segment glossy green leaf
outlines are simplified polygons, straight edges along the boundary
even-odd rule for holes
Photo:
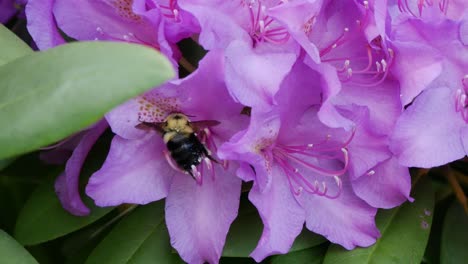
[[[140,206],[118,223],[112,230],[93,251],[86,262],[88,264],[92,264],[111,263],[115,264],[126,263],[174,263],[173,258],[178,256],[173,254],[164,220],[164,202],[160,201],[144,206]]]
[[[466,263],[468,259],[468,252],[467,248],[468,236],[468,216],[461,206],[458,201],[454,201],[448,210],[445,219],[443,227],[442,235],[441,248],[441,258],[440,263],[451,264]]]
[[[103,208],[95,207],[89,199],[85,199],[85,203],[91,208],[91,215],[84,217],[73,216],[63,209],[54,190],[53,182],[48,182],[38,187],[32,194],[21,211],[16,224],[15,231],[15,237],[22,245],[34,245],[60,237],[75,231],[94,222],[110,212],[113,208],[109,207]]]
[[[327,249],[327,245],[323,245],[297,251],[291,252],[284,255],[278,255],[271,257],[271,264],[284,264],[288,263],[301,264],[321,264],[325,255]]]
[[[174,76],[174,71],[168,60],[155,50],[141,45],[134,45],[126,43],[104,42],[78,42],[64,45],[42,52],[38,52],[20,58],[0,67],[0,123],[5,124],[0,131],[0,159],[30,151],[57,141],[77,131],[85,128],[97,121],[108,111],[119,104],[149,89],[158,85]]]
[[[260,217],[257,212],[255,207],[249,201],[242,201],[238,216],[231,226],[227,237],[225,246],[223,250],[222,256],[227,257],[249,257],[250,253],[254,250],[261,236],[263,228],[263,224]],[[290,250],[292,252],[316,246],[326,241],[323,237],[304,229],[302,233],[298,236]]]
[[[22,246],[6,233],[0,229],[0,263],[19,264],[36,264],[38,263]]]
[[[12,32],[0,23],[0,66],[3,65],[20,57],[33,53],[32,49]]]
[[[416,199],[413,203],[406,202],[405,204],[397,208],[391,210],[379,211],[376,221],[382,235],[373,246],[366,248],[360,248],[350,251],[345,250],[340,246],[332,245],[328,250],[323,264],[336,264],[340,263],[347,264],[355,264],[377,263],[381,264],[392,263],[420,263],[424,253],[429,236],[432,221],[434,204],[434,193],[430,181],[427,180],[419,183],[413,191],[412,197]]]

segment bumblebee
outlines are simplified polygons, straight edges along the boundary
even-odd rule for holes
[[[203,143],[199,139],[196,132],[206,127],[218,125],[219,122],[210,120],[204,121],[191,122],[187,116],[181,113],[173,113],[168,115],[163,122],[157,122],[153,123],[149,122],[144,122],[136,126],[143,129],[151,128],[157,130],[162,136],[163,140],[166,145],[168,152],[165,153],[169,163],[173,167],[186,173],[189,174],[196,179],[200,176],[197,167],[204,159],[210,167],[211,165],[211,161],[217,162],[211,155],[209,151]],[[169,153],[170,157],[166,154]]]

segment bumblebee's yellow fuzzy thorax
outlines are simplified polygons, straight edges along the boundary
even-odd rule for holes
[[[170,114],[165,120],[165,125],[164,123],[163,129],[165,133],[163,137],[164,137],[165,144],[166,143],[170,140],[177,134],[183,134],[188,135],[194,133],[194,131],[190,124],[190,119],[189,121],[188,117],[183,114],[179,113],[173,113],[175,114]]]

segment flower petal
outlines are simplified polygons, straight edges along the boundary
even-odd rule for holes
[[[92,147],[105,130],[107,129],[108,125],[103,119],[92,128],[86,132],[73,152],[72,156],[67,160],[65,171],[57,179],[55,183],[55,190],[63,207],[72,214],[79,216],[87,215],[90,211],[81,199],[79,191],[79,178],[82,167],[88,154]]]
[[[127,140],[115,135],[108,156],[101,169],[94,173],[91,177],[86,188],[87,195],[94,199],[97,206],[112,206],[124,203],[144,204],[164,198],[167,194],[172,176],[178,172],[171,168],[165,159],[163,151],[166,148],[160,136],[153,132],[140,139]]]
[[[105,116],[113,132],[123,138],[128,139],[136,139],[140,138],[144,136],[146,132],[142,130],[134,127],[141,123],[138,119],[138,113],[141,106],[136,99],[130,99],[130,100],[120,105],[109,112]]]
[[[44,50],[59,45],[66,43],[59,31],[52,11],[55,0],[29,0],[26,6],[25,10],[27,18],[27,27],[29,32],[37,46],[40,50]]]
[[[237,215],[238,210],[241,186],[241,180],[234,176],[233,170],[228,172],[224,171],[220,166],[215,166],[216,170],[216,176],[214,181],[211,177],[204,177],[202,185],[198,185],[190,176],[179,173],[175,175],[171,185],[169,194],[166,200],[166,221],[171,239],[171,244],[178,252],[184,261],[191,263],[218,263],[230,225]]]
[[[233,41],[226,49],[225,54],[226,58],[225,73],[227,86],[232,96],[239,102],[245,105],[258,107],[262,109],[269,109],[274,103],[274,97],[278,90],[283,79],[290,71],[296,59],[296,52],[275,52],[271,50],[266,50],[252,49],[251,44],[241,41]]]
[[[286,177],[278,166],[273,166],[273,173],[271,188],[262,192],[256,184],[250,192],[249,197],[250,201],[255,205],[263,221],[264,227],[262,235],[257,246],[251,255],[258,263],[268,256],[275,254],[284,254],[288,252],[296,238],[302,230],[305,218],[305,213],[292,194]]]
[[[413,201],[410,196],[411,180],[408,168],[403,166],[399,165],[396,158],[391,158],[374,167],[371,172],[364,175],[352,182],[353,189],[356,194],[370,205],[377,208],[391,208],[399,205],[408,200]]]
[[[415,99],[414,103],[405,110],[397,122],[394,133],[391,138],[390,148],[398,157],[400,164],[407,166],[412,166],[428,168],[445,164],[458,159],[466,155],[460,137],[460,129],[467,126],[461,117],[455,110],[455,93],[445,87],[427,90]]]
[[[330,199],[323,197],[304,193],[298,196],[297,199],[306,212],[306,226],[309,230],[322,235],[332,242],[342,245],[346,249],[351,250],[357,246],[366,247],[372,245],[380,235],[374,221],[377,210],[367,204],[354,194],[348,181],[343,178],[343,189],[341,195],[336,199]]]

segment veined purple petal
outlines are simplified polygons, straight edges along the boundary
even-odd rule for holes
[[[408,168],[404,166],[399,165],[396,158],[390,158],[377,166],[364,175],[352,182],[353,189],[356,194],[370,205],[376,208],[392,208],[399,205],[408,200],[413,201],[410,196],[411,180]]]
[[[241,180],[234,176],[233,170],[229,172],[225,171],[221,166],[215,166],[216,173],[215,180],[211,177],[207,177],[203,180],[203,184],[199,185],[189,175],[185,175],[181,173],[176,174],[170,187],[170,191],[166,201],[166,222],[171,238],[171,244],[178,252],[184,261],[195,264],[207,262],[212,263],[218,263],[225,241],[230,226],[237,215],[238,210],[241,186]]]
[[[168,193],[170,181],[174,174],[179,173],[170,167],[165,158],[163,152],[166,148],[163,141],[158,134],[154,132],[150,132],[140,139],[128,140],[115,135],[109,153],[101,169],[94,173],[91,177],[86,188],[86,194],[92,198],[98,206],[112,206],[124,203],[145,204],[164,198]]]
[[[400,164],[407,166],[412,166],[428,168],[445,164],[458,159],[466,155],[460,136],[461,128],[466,127],[466,123],[456,111],[455,102],[455,92],[450,89],[445,87],[441,87],[427,90],[417,97],[411,106],[410,106],[403,112],[396,125],[394,134],[392,135],[390,145],[391,149],[398,157]]]
[[[279,90],[281,82],[291,69],[296,60],[296,56],[295,52],[291,53],[284,52],[260,51],[253,49],[249,43],[238,41],[233,41],[226,49],[225,55],[226,57],[226,70],[225,74],[226,78],[226,83],[230,93],[237,101],[245,105],[258,107],[262,109],[268,109],[275,104],[274,99],[275,94]]]
[[[313,232],[323,235],[330,241],[341,245],[349,251],[357,246],[364,247],[372,245],[380,235],[374,221],[377,210],[367,204],[354,194],[349,182],[344,179],[341,194],[337,199],[331,199],[315,195],[311,195],[303,194],[298,196],[297,199],[306,212],[306,227]]]
[[[27,20],[27,27],[29,32],[37,46],[41,50],[43,50],[57,46],[65,43],[65,41],[58,30],[54,15],[53,14],[53,7],[55,3],[55,0],[29,0],[27,4],[25,9]]]
[[[284,254],[288,252],[296,238],[302,230],[305,219],[304,209],[299,205],[291,191],[286,177],[278,166],[274,166],[272,172],[272,179],[271,188],[262,192],[255,184],[249,195],[249,199],[256,207],[262,219],[264,226],[262,235],[257,246],[251,255],[258,263],[268,256],[275,254]]]
[[[108,126],[106,120],[102,120],[89,130],[86,133],[81,139],[80,142],[74,150],[72,155],[68,160],[66,164],[65,172],[58,177],[55,183],[55,190],[63,207],[72,214],[80,216],[87,215],[90,211],[81,199],[79,191],[79,178],[82,167],[88,154],[92,147]]]
[[[113,132],[123,138],[128,139],[137,139],[143,137],[146,132],[135,127],[142,122],[138,120],[138,113],[141,106],[136,99],[130,99],[130,100],[118,106],[106,114],[105,117],[109,124]]]

